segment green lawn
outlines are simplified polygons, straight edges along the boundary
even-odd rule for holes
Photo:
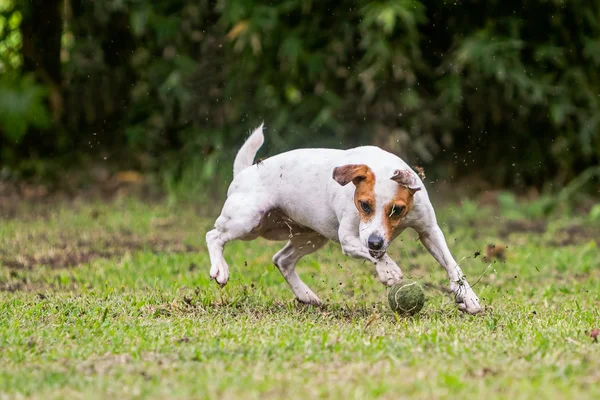
[[[327,304],[321,308],[298,305],[270,258],[283,244],[263,241],[230,243],[225,251],[233,275],[224,290],[208,280],[208,258],[204,248],[204,234],[213,221],[199,216],[192,207],[170,207],[125,200],[110,204],[74,204],[52,209],[26,208],[0,223],[0,398],[274,398],[456,398],[600,398],[600,346],[584,333],[600,326],[600,254],[597,246],[600,228],[574,216],[538,221],[510,220],[500,211],[475,209],[472,204],[437,210],[452,252],[486,307],[485,314],[474,317],[459,313],[447,291],[446,273],[423,249],[412,232],[404,232],[389,252],[407,276],[419,280],[425,289],[428,301],[423,311],[413,318],[397,318],[388,310],[385,289],[377,280],[373,266],[344,257],[336,243],[301,261],[297,270],[305,281]],[[485,259],[488,243],[504,250]]]

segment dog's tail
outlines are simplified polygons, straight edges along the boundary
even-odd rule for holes
[[[256,154],[264,142],[263,129],[264,123],[257,128],[256,128],[240,149],[237,154],[234,161],[233,168],[234,177],[243,170],[249,167],[253,164]]]

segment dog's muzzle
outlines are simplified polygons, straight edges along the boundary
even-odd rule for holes
[[[385,253],[384,244],[384,240],[381,236],[374,234],[369,236],[367,243],[370,255],[375,258],[381,258]]]
[[[377,251],[369,250],[369,253],[373,258],[378,259],[382,258],[385,255],[386,251]]]

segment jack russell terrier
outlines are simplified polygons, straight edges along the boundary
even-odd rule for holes
[[[304,256],[320,249],[330,240],[340,242],[343,254],[373,262],[380,281],[388,286],[402,279],[403,275],[399,267],[386,253],[388,245],[409,226],[417,232],[421,241],[431,254],[446,270],[459,309],[470,314],[476,314],[482,310],[478,298],[466,280],[449,250],[443,234],[437,223],[435,213],[422,182],[416,173],[399,157],[374,146],[359,147],[347,150],[325,149],[299,149],[283,153],[253,164],[255,155],[264,142],[262,125],[251,134],[239,151],[233,165],[234,178],[227,192],[227,199],[213,229],[205,235],[211,263],[210,277],[223,287],[229,280],[229,269],[223,255],[224,244],[235,239],[250,241],[260,237],[270,240],[288,240],[287,244],[273,257],[273,261],[300,302],[317,305],[322,302],[301,279],[295,270],[296,263]]]

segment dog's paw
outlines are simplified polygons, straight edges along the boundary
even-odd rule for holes
[[[463,299],[463,301],[459,303],[457,303],[458,306],[460,311],[467,313],[471,315],[476,315],[483,311],[483,309],[480,304],[478,299],[466,298],[468,299]]]
[[[386,286],[391,286],[403,280],[403,276],[401,272],[394,271],[390,271],[392,272],[383,278],[380,275],[380,281]]]
[[[473,315],[479,314],[483,309],[477,296],[474,292],[469,286],[463,285],[452,285],[451,288],[454,293],[456,302],[458,306],[460,311]]]
[[[300,303],[310,305],[319,306],[323,304],[316,294],[309,290],[307,290],[297,296],[297,299]]]
[[[386,261],[376,262],[376,269],[378,276],[379,280],[386,286],[390,286],[402,280],[403,276],[402,272],[395,262],[388,260]]]
[[[215,280],[221,287],[223,287],[227,284],[229,277],[229,269],[227,265],[214,265],[211,267],[210,274],[210,278]]]

